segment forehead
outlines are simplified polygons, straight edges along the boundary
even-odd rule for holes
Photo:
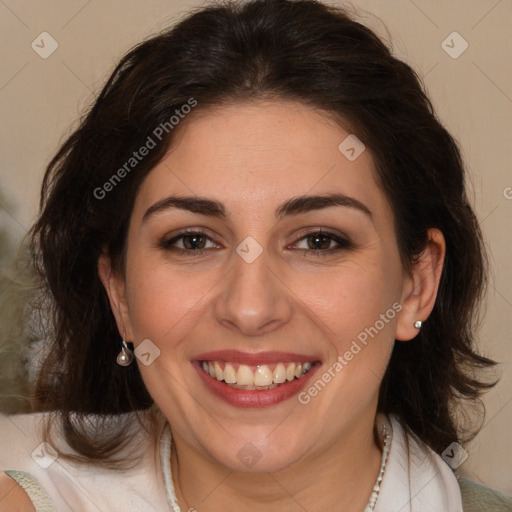
[[[235,213],[263,213],[293,196],[341,193],[354,197],[374,210],[390,210],[381,188],[377,184],[374,164],[370,151],[362,147],[350,132],[326,113],[301,103],[288,101],[259,102],[227,105],[201,110],[199,106],[195,112],[183,121],[166,156],[149,174],[141,186],[135,208],[141,210],[171,194],[196,195],[207,196],[222,202]]]

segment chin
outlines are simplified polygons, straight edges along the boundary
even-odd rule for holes
[[[209,438],[209,445],[205,446],[211,457],[218,463],[235,472],[265,473],[272,472],[278,472],[284,470],[301,458],[304,452],[304,445],[303,436],[300,436],[296,430],[292,433],[284,431],[278,436],[275,431],[269,436],[269,429],[265,428],[258,435],[253,429],[253,435],[234,436],[212,444]]]

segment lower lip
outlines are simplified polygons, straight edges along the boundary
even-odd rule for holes
[[[248,408],[256,408],[274,405],[284,401],[299,393],[320,366],[320,364],[315,363],[307,374],[300,378],[289,381],[273,389],[267,390],[246,390],[233,388],[207,375],[203,369],[199,360],[191,362],[198,372],[200,377],[208,389],[215,395],[226,402],[237,407]]]

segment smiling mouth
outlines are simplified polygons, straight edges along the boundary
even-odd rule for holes
[[[293,362],[281,362],[270,364],[264,364],[252,366],[233,362],[217,361],[199,361],[200,365],[205,373],[214,379],[234,389],[253,390],[270,390],[303,377],[307,374],[316,363],[316,361],[299,363]]]

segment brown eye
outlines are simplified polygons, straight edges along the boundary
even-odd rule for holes
[[[307,237],[309,249],[316,250],[320,249],[325,250],[329,248],[331,243],[333,240],[332,238],[326,235],[322,234],[314,234]]]
[[[206,244],[206,237],[201,234],[196,234],[192,235],[186,235],[181,237],[183,240],[183,244],[186,249],[195,250],[200,249],[204,249]]]
[[[159,246],[166,251],[171,251],[181,255],[200,255],[212,249],[219,248],[206,234],[200,231],[190,231],[182,232],[171,238],[165,238],[160,241]]]
[[[305,255],[327,255],[341,250],[354,248],[353,244],[350,240],[340,233],[333,233],[322,231],[314,231],[302,237],[295,246],[295,248],[303,251]]]

